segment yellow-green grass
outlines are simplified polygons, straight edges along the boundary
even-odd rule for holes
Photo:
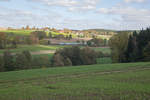
[[[27,50],[31,52],[37,51],[48,50],[56,50],[60,48],[63,48],[65,46],[62,46],[58,45],[60,46],[56,45],[48,45],[50,46],[42,45],[17,45],[19,46],[15,49],[0,49],[0,53],[2,53],[7,50],[8,50],[13,53],[21,52],[25,50]]]
[[[105,39],[109,40],[112,36],[108,35],[98,35],[99,38]]]
[[[0,30],[0,32],[13,33],[16,35],[30,35],[31,31],[32,32],[36,30]],[[66,33],[65,33],[51,32],[53,36],[59,35],[63,35],[66,36],[71,35]],[[73,36],[71,37],[76,37],[76,35],[75,34],[71,34]],[[48,37],[49,33],[48,35],[49,32],[46,32]]]
[[[30,35],[30,33],[34,30],[1,30],[0,32],[13,33],[17,35]]]
[[[60,35],[64,35],[66,37],[67,36],[72,35],[73,38],[78,37],[76,35],[71,33],[71,34],[64,33],[52,32],[51,32],[53,36]]]
[[[141,62],[140,63],[136,63],[114,64],[108,64],[84,66],[65,67],[40,69],[28,70],[9,72],[1,72],[0,75],[0,100],[149,100],[150,96],[150,80],[149,76],[150,70],[150,62],[145,63]]]

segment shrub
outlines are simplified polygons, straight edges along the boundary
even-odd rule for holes
[[[52,58],[52,66],[64,66],[65,65],[63,61],[64,60],[63,56],[62,56],[58,53],[54,54],[54,56]]]
[[[4,64],[4,69],[5,67],[6,71],[10,71],[14,70],[14,62],[13,58],[14,58],[10,52],[9,51],[5,51],[3,56]],[[21,59],[20,58],[20,60],[21,60]]]
[[[72,66],[72,63],[70,59],[69,58],[65,58],[64,61],[65,66]]]
[[[96,58],[98,57],[97,54],[98,56],[97,52],[87,47],[82,49],[78,48],[80,47],[74,46],[72,47],[64,48],[57,51],[56,52],[53,57],[52,60],[52,66],[64,66],[79,65],[84,65],[95,64],[96,62]]]
[[[22,53],[17,53],[16,56],[15,68],[18,70],[19,69],[28,69],[28,61],[24,54]]]
[[[81,59],[84,65],[96,64],[94,63],[96,63],[96,59],[98,56],[97,52],[93,50],[88,47],[84,48],[81,50]]]
[[[88,47],[89,46],[96,47],[101,46],[105,46],[105,41],[107,41],[99,38],[94,38],[88,41],[87,42]]]
[[[34,57],[32,60],[32,64],[31,62],[32,68],[40,68],[44,66],[45,67],[50,67],[51,64],[50,61],[49,57],[41,56],[39,57]]]
[[[27,50],[22,52],[25,56],[29,63],[30,62],[32,61],[32,57],[31,53]]]

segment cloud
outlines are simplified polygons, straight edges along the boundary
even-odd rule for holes
[[[53,25],[54,27],[54,24],[59,22],[61,20],[59,19],[63,17],[55,12],[52,12],[48,11],[48,12],[43,14],[39,13],[40,14],[29,11],[24,10],[10,9],[4,7],[0,7],[0,13],[1,11],[0,16],[0,26],[7,27],[19,27],[27,25],[34,26],[41,26],[39,27],[51,26]]]
[[[120,23],[128,28],[132,28],[136,29],[134,28],[144,27],[148,27],[150,24],[149,25],[150,19],[150,10],[146,9],[139,9],[131,7],[123,7],[125,8],[121,7],[114,7],[110,8],[100,8],[98,11],[99,13],[106,14],[110,16],[120,16],[120,20],[119,18],[116,22],[120,22]]]
[[[142,3],[146,1],[147,0],[123,0],[127,3],[135,2],[138,3]]]
[[[100,0],[28,0],[26,1],[38,2],[42,3],[48,6],[59,7],[64,7],[69,11],[79,11],[83,10],[83,11],[87,10],[86,11],[90,10],[94,10],[95,9],[97,4]]]

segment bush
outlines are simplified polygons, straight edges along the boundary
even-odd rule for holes
[[[18,69],[16,70],[21,69],[28,69],[29,65],[28,67],[28,61],[24,54],[22,53],[17,53],[16,56],[15,69]]]
[[[37,68],[50,67],[51,63],[50,64],[50,59],[47,57],[41,56],[39,57],[34,57],[32,60],[32,64],[31,62],[32,68]]]
[[[79,65],[83,65],[96,64],[96,59],[98,56],[97,57],[97,52],[87,47],[82,49],[78,48],[80,47],[74,46],[72,47],[64,48],[57,51],[56,52],[53,56],[52,59],[52,66],[64,66]]]
[[[105,46],[106,43],[105,42],[107,41],[99,38],[94,38],[92,39],[88,41],[87,40],[87,45],[90,46],[94,47]]]
[[[33,61],[32,60],[32,56],[31,53],[27,50],[22,52],[28,61],[29,62]]]
[[[84,48],[81,50],[81,59],[84,65],[87,65],[96,64],[96,58],[98,57],[97,52],[93,50],[88,47]]]
[[[52,66],[64,66],[65,65],[63,61],[64,61],[63,55],[62,57],[61,54],[57,53],[53,55],[55,56],[52,57]]]
[[[9,51],[5,51],[3,57],[4,63],[4,67],[6,70],[7,71],[11,71],[15,69],[14,66],[14,59],[13,61],[14,58],[10,52]],[[21,59],[20,58],[20,60],[21,60]]]

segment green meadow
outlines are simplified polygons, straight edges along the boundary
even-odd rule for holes
[[[9,34],[12,33],[18,36],[26,36],[31,35],[29,34],[35,30],[0,30],[0,32],[5,32]],[[70,35],[66,33],[52,32],[51,30],[52,36],[62,35],[66,36]],[[71,34],[74,39],[76,36],[75,34]],[[49,31],[48,33],[46,30],[47,36],[48,36]]]
[[[52,45],[48,46],[49,45],[45,46],[47,45],[18,45],[18,47],[14,49],[2,49],[1,48],[0,53],[2,53],[7,50],[8,50],[13,53],[21,52],[25,50],[27,50],[31,52],[43,51],[44,49],[44,51],[47,50],[55,50],[65,47],[65,46]]]
[[[50,50],[55,50],[66,47],[70,47],[70,46],[56,45],[18,45],[18,47],[14,49],[2,49],[1,48],[0,53],[2,53],[6,50],[8,50],[13,53],[20,52],[25,51],[23,50],[33,51],[31,52],[35,51]],[[97,51],[102,51],[104,53],[110,53],[110,48],[107,48],[98,47],[94,48],[91,48]]]
[[[0,32],[13,33],[17,35],[30,35],[30,33],[34,30],[1,30]]]
[[[41,69],[27,70],[7,72],[4,72],[0,73],[0,100],[149,100],[150,96],[150,80],[149,76],[150,70],[150,62],[144,63],[145,62],[142,62],[138,63],[133,63],[111,64],[91,65],[68,67],[46,68]]]

